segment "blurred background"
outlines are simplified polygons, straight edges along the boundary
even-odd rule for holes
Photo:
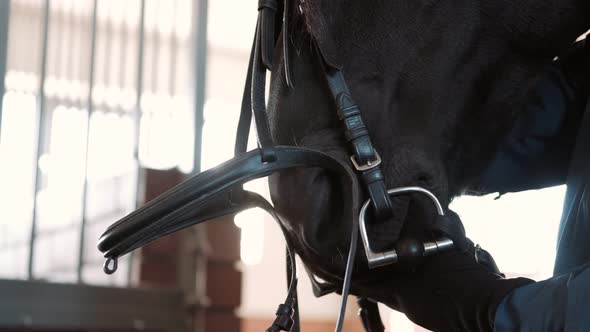
[[[186,230],[162,239],[121,259],[116,273],[109,277],[102,272],[103,259],[96,247],[96,241],[107,226],[145,202],[192,175],[230,159],[256,16],[256,1],[197,0],[0,0],[0,331],[264,331],[273,320],[277,304],[284,299],[286,285],[282,234],[263,211],[254,210]],[[560,187],[514,195],[461,198],[452,203],[466,224],[469,236],[494,254],[501,269],[509,274],[541,279],[550,276],[553,265],[556,233],[565,188]],[[315,300],[304,272],[300,276],[300,306],[304,332],[333,330],[340,300],[335,294]],[[412,324],[402,315],[381,307],[385,325],[392,331],[425,331]],[[361,331],[352,300],[345,331]],[[250,183],[250,189],[268,195],[265,181]]]

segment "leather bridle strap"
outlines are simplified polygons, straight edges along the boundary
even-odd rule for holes
[[[241,108],[237,129],[234,151],[234,156],[237,156],[246,152],[248,143],[249,133],[251,127],[252,113],[251,90],[252,78],[253,56],[251,55],[249,59],[249,63],[243,92]],[[254,54],[254,47],[256,47],[256,35],[252,47],[251,54]]]
[[[268,162],[273,160],[272,148],[274,145],[269,127],[268,117],[266,111],[265,93],[266,81],[266,69],[270,70],[272,67],[274,44],[276,40],[274,34],[276,22],[276,12],[279,7],[277,0],[259,0],[259,13],[250,55],[247,73],[242,99],[241,109],[235,143],[234,155],[236,156],[247,151],[248,138],[253,114],[255,118],[257,135],[259,146],[264,150],[263,157],[264,162]],[[287,6],[284,6],[284,10],[286,16]],[[286,23],[283,23],[283,29],[286,29]],[[285,66],[288,66],[288,60],[285,60]],[[290,73],[289,75],[288,84],[290,84]],[[283,47],[286,49],[286,40]]]
[[[274,151],[274,146],[270,130],[266,109],[265,86],[266,88],[266,72],[272,65],[272,50],[274,50],[274,45],[275,17],[278,4],[277,0],[259,0],[259,4],[258,8],[259,12],[253,49],[251,56],[251,71],[248,72],[251,74],[251,109],[255,119],[259,144],[262,151],[262,162],[271,162],[277,159]]]
[[[251,127],[252,113],[256,118],[259,146],[263,148],[262,162],[271,162],[276,159],[271,133],[268,129],[268,121],[265,106],[265,89],[266,69],[271,70],[275,40],[274,36],[276,11],[279,6],[276,0],[260,0],[258,6],[259,14],[244,87],[242,102],[235,143],[234,156],[239,156],[247,151],[249,132]],[[300,323],[298,306],[297,283],[295,272],[296,265],[294,254],[288,244],[286,248],[287,256],[287,280],[288,294],[285,303],[280,305],[276,313],[277,317],[268,331],[287,329],[293,332],[300,332]],[[284,3],[283,12],[283,23],[282,28],[285,35],[287,30],[287,7]],[[287,72],[287,83],[291,88],[290,72]],[[288,61],[285,57],[285,67],[289,66]],[[285,51],[287,43],[285,38],[284,45]],[[293,310],[289,316],[289,308]]]
[[[350,145],[352,152],[351,161],[357,171],[360,175],[366,191],[371,199],[375,220],[372,221],[372,225],[379,225],[379,237],[371,242],[375,250],[380,251],[391,247],[399,238],[403,223],[401,219],[398,221],[392,218],[393,211],[391,200],[388,194],[383,173],[380,166],[381,159],[372,142],[367,129],[363,121],[361,111],[358,105],[354,102],[341,70],[331,66],[325,61],[320,48],[316,46],[325,78],[335,102],[339,117],[345,127],[345,136]]]

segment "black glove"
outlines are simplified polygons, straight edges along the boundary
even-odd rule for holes
[[[532,280],[524,278],[506,279],[483,265],[477,262],[471,253],[454,250],[428,257],[421,266],[412,272],[396,274],[389,280],[362,286],[364,295],[387,305],[406,314],[413,322],[433,331],[451,332],[466,331],[472,332],[483,331],[493,331],[496,309],[504,297],[514,289],[532,283]]]

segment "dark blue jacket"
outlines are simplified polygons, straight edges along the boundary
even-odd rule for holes
[[[519,116],[513,130],[501,146],[494,160],[482,179],[481,185],[484,191],[506,193],[540,188],[563,184],[567,184],[567,190],[558,237],[558,250],[555,269],[556,274],[565,273],[580,265],[590,261],[590,112],[586,111],[590,93],[590,44],[585,51],[582,47],[572,56],[549,66],[533,92],[525,112]]]
[[[520,331],[590,331],[590,102],[590,41],[585,48],[579,45],[573,54],[550,66],[536,88],[526,111],[519,118],[513,130],[501,146],[494,160],[482,179],[482,186],[485,191],[505,193],[546,187],[566,183],[567,189],[558,235],[557,253],[553,278],[521,287],[516,289],[503,299],[496,312],[495,332]]]

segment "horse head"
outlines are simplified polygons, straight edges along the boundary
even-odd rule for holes
[[[294,89],[287,86],[284,67],[275,65],[272,74],[269,109],[273,138],[279,145],[297,145],[319,150],[339,160],[353,171],[348,147],[322,69],[322,61],[341,70],[360,109],[374,145],[381,157],[387,187],[420,186],[435,194],[448,212],[448,204],[452,199],[468,190],[477,189],[478,177],[493,156],[501,139],[511,127],[515,116],[525,106],[528,93],[545,66],[570,46],[578,36],[589,28],[590,4],[585,0],[451,1],[352,1],[306,0],[290,8],[287,54],[279,46],[275,52],[275,63],[281,63],[287,56]],[[270,181],[272,198],[298,253],[313,272],[325,279],[338,279],[344,269],[352,218],[343,206],[343,196],[351,194],[352,188],[343,188],[333,174],[319,168],[290,170],[271,176]],[[405,234],[419,233],[434,214],[431,202],[423,197],[411,195],[392,199],[394,218],[403,221]],[[369,271],[360,263],[355,280],[386,278],[390,280],[393,267]],[[359,203],[365,199],[361,191],[356,191]]]

